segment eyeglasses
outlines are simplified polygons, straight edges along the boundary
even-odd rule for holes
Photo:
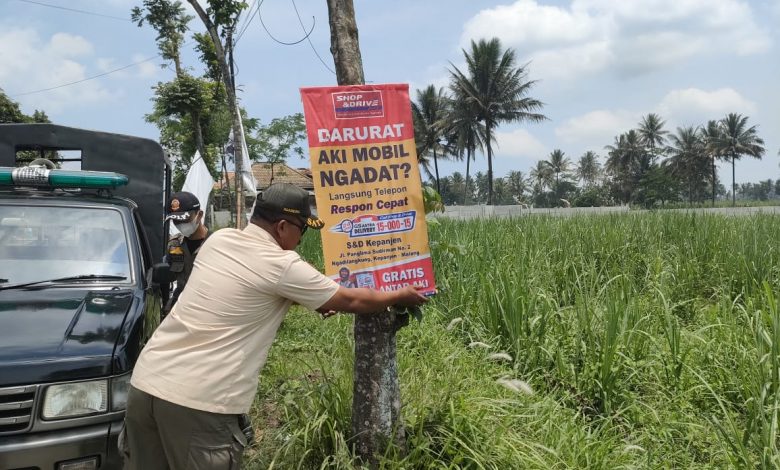
[[[288,219],[281,219],[279,220],[284,220],[293,225],[297,227],[300,231],[302,237],[306,232],[309,227],[305,224],[299,225],[296,223]]]

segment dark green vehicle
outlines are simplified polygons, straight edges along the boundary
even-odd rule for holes
[[[167,265],[163,263],[165,242],[164,205],[170,186],[170,166],[161,147],[151,140],[44,124],[0,124],[0,469],[76,470],[122,468],[116,440],[122,425],[130,375],[142,346],[159,323],[163,304],[160,281],[168,281]],[[58,151],[80,151],[81,171],[58,169],[42,158],[25,167],[19,156],[56,155]]]

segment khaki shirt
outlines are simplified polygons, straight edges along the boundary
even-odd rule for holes
[[[201,246],[186,288],[169,314],[155,332],[140,355],[131,380],[133,386],[159,398],[187,407],[215,413],[236,414],[247,413],[256,393],[259,372],[264,364],[277,330],[293,301],[314,310],[326,303],[340,287],[300,258],[296,252],[282,249],[267,231],[251,223],[244,230],[223,229],[216,232]]]

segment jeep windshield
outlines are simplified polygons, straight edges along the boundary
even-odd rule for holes
[[[121,213],[114,209],[95,207],[35,206],[0,205],[0,287],[31,283],[40,286],[56,284],[58,280],[77,279],[82,282],[61,282],[70,285],[82,285],[87,282],[116,283],[131,278],[127,235]]]

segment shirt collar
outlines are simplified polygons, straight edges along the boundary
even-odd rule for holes
[[[245,232],[251,236],[256,237],[273,244],[281,249],[281,247],[277,241],[269,232],[253,223],[249,222],[243,230]]]

